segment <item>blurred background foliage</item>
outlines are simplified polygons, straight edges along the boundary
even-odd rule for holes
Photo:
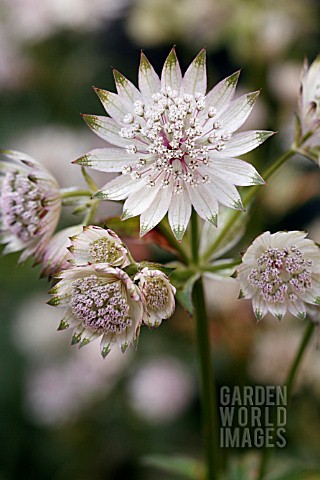
[[[262,172],[291,143],[301,67],[305,55],[311,62],[319,52],[320,3],[315,0],[174,0],[0,0],[0,146],[24,151],[45,164],[58,178],[63,187],[83,183],[78,168],[69,162],[102,143],[84,125],[79,113],[104,113],[90,86],[114,90],[111,65],[136,82],[139,53],[142,48],[159,72],[171,46],[176,43],[178,55],[184,70],[202,46],[207,46],[209,87],[241,67],[242,71],[238,92],[262,89],[259,101],[245,127],[271,129],[280,133],[246,157]],[[183,453],[199,459],[201,455],[200,411],[197,389],[197,366],[192,319],[179,307],[174,318],[166,322],[156,331],[143,330],[138,352],[114,353],[103,362],[99,357],[97,345],[93,344],[80,351],[69,347],[69,333],[55,333],[60,313],[45,304],[48,285],[45,280],[38,281],[39,270],[30,264],[16,267],[17,255],[0,258],[0,298],[1,311],[0,334],[0,480],[31,479],[77,480],[160,479],[178,478],[143,465],[140,460],[143,455]],[[232,279],[221,282],[209,279],[206,284],[210,310],[213,353],[219,385],[281,384],[302,334],[303,325],[297,320],[287,318],[280,324],[269,318],[256,326],[249,302],[237,300],[238,285]],[[307,160],[296,157],[277,174],[261,192],[252,211],[247,234],[234,252],[237,256],[257,234],[267,229],[307,229],[314,240],[320,242],[320,223],[319,168]],[[304,362],[288,417],[287,448],[277,452],[277,462],[282,466],[294,462],[313,462],[320,458],[320,357],[317,334]],[[134,240],[131,244],[134,255],[164,261],[170,258],[166,253]],[[119,206],[106,202],[99,215],[118,215]],[[67,213],[64,224],[78,223],[79,219]],[[234,455],[245,455],[245,451],[233,451]],[[100,176],[94,175],[99,185],[103,184]]]

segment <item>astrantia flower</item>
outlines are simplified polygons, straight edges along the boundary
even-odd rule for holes
[[[158,327],[161,323],[163,319],[171,317],[175,308],[175,299],[174,297],[176,290],[171,284],[167,276],[162,272],[158,270],[151,270],[148,268],[143,268],[135,277],[135,281],[137,281],[141,292],[144,306],[144,313],[143,320],[145,324],[151,327]]]
[[[309,69],[307,61],[305,61],[302,72],[300,87],[299,104],[299,118],[301,129],[301,135],[303,136],[308,133],[312,134],[303,149],[305,150],[308,157],[315,161],[320,165],[320,55],[314,60]]]
[[[252,299],[254,313],[258,320],[262,319],[268,311],[280,320],[287,311],[299,318],[304,319],[306,315],[306,304],[320,305],[320,251],[319,246],[309,239],[304,238],[308,235],[304,232],[293,231],[291,232],[278,232],[274,234],[266,232],[256,238],[243,256],[242,263],[237,270],[237,277],[241,283],[240,297]]]
[[[2,175],[0,179],[1,189],[0,206],[1,222],[0,230],[1,234],[1,243],[7,243],[3,253],[7,253],[24,250],[19,260],[24,261],[27,257],[33,254],[36,260],[40,259],[44,248],[55,229],[59,219],[61,210],[61,199],[58,185],[54,177],[32,158],[23,153],[11,151],[2,151],[6,159],[0,162],[0,170]]]
[[[85,115],[84,118],[93,131],[116,147],[93,150],[75,162],[105,172],[123,172],[120,176],[108,183],[96,194],[97,198],[112,200],[126,199],[123,209],[122,220],[141,214],[141,235],[145,234],[159,223],[167,212],[170,225],[177,239],[181,239],[189,222],[192,206],[202,218],[216,224],[219,203],[235,209],[242,209],[241,199],[235,185],[252,185],[265,183],[253,166],[234,157],[246,153],[261,144],[273,132],[261,131],[234,132],[245,122],[254,105],[258,92],[249,93],[232,101],[239,73],[235,73],[219,83],[207,94],[205,50],[201,51],[189,67],[183,78],[174,48],[172,49],[164,65],[160,79],[142,52],[139,74],[139,90],[119,72],[114,71],[117,94],[99,89],[95,89],[105,109],[111,117]]]
[[[120,269],[111,267],[107,264],[99,264],[94,265],[76,266],[61,272],[56,276],[61,280],[50,292],[54,295],[48,304],[61,307],[66,307],[66,312],[60,324],[59,329],[65,329],[69,327],[74,327],[72,344],[79,343],[82,347],[93,340],[102,336],[101,345],[101,353],[104,358],[109,352],[113,344],[118,344],[124,352],[128,346],[136,341],[138,337],[143,314],[143,309],[139,290],[126,273]]]
[[[71,245],[69,249],[72,254],[70,262],[76,265],[84,265],[90,263],[107,263],[112,266],[122,267],[122,268],[130,264],[130,260],[128,258],[128,252],[119,238],[116,233],[109,229],[105,229],[95,226],[85,226],[80,234],[76,235],[71,238]]]
[[[70,262],[71,254],[68,249],[71,245],[70,237],[75,235],[81,232],[84,226],[81,225],[76,225],[61,230],[53,236],[45,247],[43,255],[41,259],[42,268],[41,272],[41,276],[51,276],[63,269],[70,268]]]

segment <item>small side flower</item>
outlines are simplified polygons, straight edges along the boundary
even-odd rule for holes
[[[307,61],[305,61],[302,71],[301,77],[299,98],[298,105],[298,119],[299,127],[297,130],[297,134],[296,143],[299,144],[304,137],[308,136],[307,142],[303,146],[300,152],[320,165],[320,54],[309,67]]]
[[[151,270],[146,267],[133,278],[138,282],[138,286],[141,292],[144,306],[144,311],[143,320],[146,325],[150,327],[158,327],[161,323],[163,319],[167,319],[173,315],[175,308],[175,297],[176,289],[171,284],[167,276],[162,272],[158,270]]]
[[[100,347],[102,356],[106,357],[115,343],[124,352],[130,344],[135,344],[138,338],[143,315],[143,308],[139,290],[127,274],[120,269],[111,267],[104,263],[94,265],[76,266],[62,272],[55,277],[61,279],[50,292],[53,296],[48,304],[66,308],[65,314],[59,326],[59,331],[73,326],[72,344],[77,344],[81,347],[102,336]]]
[[[123,268],[130,264],[127,250],[116,233],[109,229],[104,229],[97,226],[84,226],[82,232],[76,235],[71,237],[71,246],[68,248],[72,255],[70,262],[75,265],[85,265],[89,263],[107,263],[112,266]]]
[[[261,320],[269,310],[277,319],[281,320],[287,311],[298,318],[302,319],[306,318],[306,304],[320,305],[320,247],[311,240],[306,238],[306,232],[292,231],[290,232],[279,232],[272,234],[266,232],[256,238],[243,256],[242,263],[238,268],[236,277],[241,284],[240,298],[247,298],[252,300],[253,308],[257,320]]]
[[[54,177],[37,162],[25,154],[19,152],[1,150],[4,157],[0,162],[0,184],[1,188],[0,205],[0,242],[6,244],[3,254],[24,250],[19,261],[24,261],[29,255],[34,255],[36,262],[40,259],[44,249],[55,229],[59,220],[61,211],[61,198],[58,184]]]

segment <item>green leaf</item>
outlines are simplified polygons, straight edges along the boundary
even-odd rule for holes
[[[132,276],[139,272],[137,264],[131,263],[133,264],[131,264],[127,266],[123,269],[127,274],[127,275]]]
[[[142,458],[143,465],[156,468],[165,472],[170,473],[181,476],[181,478],[196,480],[204,480],[205,477],[203,465],[198,461],[187,457],[179,456],[154,455],[150,455]]]
[[[182,288],[177,290],[176,294],[176,298],[181,305],[188,313],[192,314],[194,309],[192,299],[192,294],[193,286],[200,276],[200,272],[196,273],[187,280],[184,284]]]
[[[299,466],[293,467],[286,471],[287,472],[278,473],[267,476],[266,480],[320,480],[320,465],[318,466]]]

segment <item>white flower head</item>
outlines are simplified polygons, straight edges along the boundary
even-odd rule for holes
[[[131,344],[137,341],[143,314],[143,308],[139,290],[126,273],[117,267],[113,268],[106,264],[101,263],[96,265],[75,266],[56,275],[60,280],[50,292],[54,296],[48,303],[53,306],[66,307],[66,312],[58,328],[62,330],[74,326],[72,344],[80,343],[80,348],[93,340],[102,337],[100,348],[103,358],[108,354],[113,344],[118,344],[123,352]]]
[[[182,76],[175,50],[172,49],[164,65],[160,79],[143,53],[141,57],[138,89],[120,73],[114,70],[117,94],[99,89],[95,89],[109,117],[103,116],[85,115],[84,118],[92,130],[114,147],[93,150],[74,162],[106,172],[122,172],[120,176],[112,180],[96,193],[96,197],[107,200],[125,200],[122,220],[141,214],[139,234],[143,235],[156,226],[168,212],[168,219],[176,239],[181,240],[189,222],[192,205],[201,218],[216,224],[219,203],[235,209],[242,209],[241,199],[235,186],[263,184],[263,180],[253,166],[234,157],[251,151],[273,133],[266,131],[251,131],[235,133],[246,120],[252,109],[259,92],[250,93],[232,100],[240,72],[235,73],[219,83],[206,94],[207,87],[205,50],[201,51]]]
[[[320,305],[320,247],[311,240],[306,238],[306,232],[293,231],[289,232],[279,232],[272,234],[266,232],[256,238],[243,256],[242,263],[237,270],[237,277],[241,284],[240,298],[251,298],[255,315],[258,320],[262,319],[269,310],[280,321],[287,311],[301,319],[306,318],[306,304]]]
[[[176,289],[171,284],[167,276],[159,270],[152,270],[146,267],[134,276],[134,280],[138,282],[138,286],[141,292],[144,306],[144,311],[143,320],[146,325],[150,327],[158,327],[161,323],[163,319],[167,319],[173,315],[175,308],[175,297]]]
[[[305,59],[301,77],[299,102],[300,112],[302,124],[305,132],[317,130],[320,126],[320,56],[318,56],[311,65],[309,68],[308,63]]]
[[[47,276],[49,277],[55,274],[61,270],[71,267],[70,263],[71,254],[68,248],[71,244],[70,237],[79,233],[83,230],[83,225],[76,225],[61,230],[55,234],[54,234],[45,247],[41,260],[42,267],[41,276]]]
[[[71,238],[71,246],[68,248],[72,255],[70,262],[76,265],[80,265],[102,263],[107,263],[112,266],[124,268],[126,266],[130,264],[127,250],[116,233],[110,229],[106,229],[96,226],[84,226],[82,232],[72,237]]]
[[[36,261],[40,260],[44,248],[52,235],[60,218],[61,206],[61,198],[58,184],[54,177],[37,162],[26,154],[9,150],[2,150],[5,159],[0,162],[0,183],[1,187],[0,208],[1,224],[0,228],[1,242],[7,244],[3,253],[7,253],[24,250],[19,261],[24,261],[29,255],[34,255]]]

